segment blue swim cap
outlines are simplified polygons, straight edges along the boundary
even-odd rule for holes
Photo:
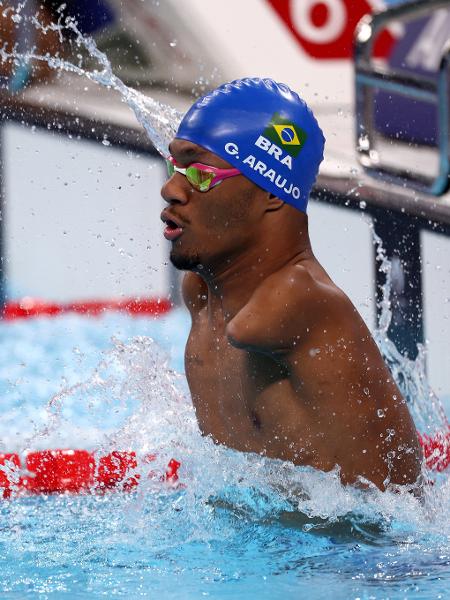
[[[270,79],[246,78],[222,85],[195,102],[181,121],[176,137],[196,143],[227,161],[242,172],[249,180],[305,213],[309,195],[323,157],[325,138],[312,112],[301,98],[286,85],[277,83]]]

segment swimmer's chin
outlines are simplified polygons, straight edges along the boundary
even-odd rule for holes
[[[201,262],[199,256],[195,254],[189,255],[176,253],[173,250],[170,254],[170,260],[172,264],[175,268],[179,270],[194,271],[196,272],[201,270]]]

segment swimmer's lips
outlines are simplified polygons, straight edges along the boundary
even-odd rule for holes
[[[183,232],[183,229],[180,223],[170,215],[166,214],[163,212],[161,216],[161,220],[166,224],[166,226],[163,233],[165,238],[170,241],[174,241],[180,237]]]

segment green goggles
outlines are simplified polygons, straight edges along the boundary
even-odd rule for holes
[[[185,168],[179,167],[171,155],[166,160],[167,168],[169,177],[172,177],[175,173],[179,173],[185,176],[193,188],[201,192],[206,192],[217,185],[226,178],[232,177],[241,174],[239,170],[234,168],[228,169],[222,169],[200,163],[193,163]]]

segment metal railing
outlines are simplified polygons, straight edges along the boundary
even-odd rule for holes
[[[411,20],[425,16],[440,8],[450,8],[450,0],[415,0],[371,15],[367,15],[359,22],[355,35],[355,74],[356,96],[356,142],[360,162],[369,174],[386,178],[394,183],[407,184],[411,187],[430,194],[439,195],[445,192],[449,186],[450,157],[449,146],[449,93],[450,39],[443,52],[440,63],[437,82],[429,77],[402,73],[397,70],[375,65],[372,60],[372,53],[377,34],[388,24],[400,19]],[[412,172],[408,167],[400,168],[382,163],[375,150],[374,141],[376,133],[374,119],[374,102],[373,93],[375,89],[399,94],[412,99],[436,105],[438,120],[438,137],[439,167],[436,177],[428,177]]]

